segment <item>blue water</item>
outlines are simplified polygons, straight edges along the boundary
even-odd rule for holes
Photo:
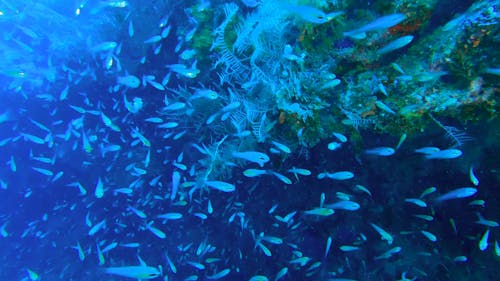
[[[286,1],[287,5],[263,1],[236,1],[231,7],[225,1],[30,1],[0,1],[0,58],[0,279],[9,280],[147,280],[128,271],[128,277],[107,273],[110,267],[140,266],[158,272],[151,280],[215,280],[214,274],[227,270],[220,280],[276,280],[279,271],[288,268],[280,280],[497,280],[500,251],[497,221],[500,215],[497,106],[498,78],[498,53],[495,49],[499,1],[468,1],[456,6],[449,2],[415,1],[426,18],[421,27],[403,22],[399,30],[384,28],[370,30],[365,39],[346,38],[341,34],[388,14],[403,13],[411,19],[420,12],[407,3],[323,1]],[[441,32],[462,45],[465,36],[477,36],[481,42],[468,41],[470,53],[450,46],[451,56],[459,53],[478,65],[462,71],[441,56],[439,43],[432,47],[432,53],[420,54]],[[453,159],[428,159],[414,150],[427,146],[460,150],[463,154]],[[410,32],[416,37],[410,44],[378,58],[376,51],[399,36],[397,32]],[[329,216],[307,214],[339,201],[357,202],[359,210],[337,209]],[[462,187],[475,187],[475,195],[438,202],[435,198]],[[236,152],[264,152],[270,159],[261,166],[252,158],[245,160],[232,155]],[[355,177],[346,180],[320,179],[318,174],[351,171]],[[341,18],[306,20],[317,12],[345,11]],[[236,9],[234,18],[226,23],[223,44],[214,44],[229,10]],[[366,154],[367,149],[390,146],[395,152],[388,156]],[[446,33],[442,26],[461,15],[468,18],[452,27],[457,36]],[[223,192],[210,185],[208,181],[219,181],[236,186],[234,191]],[[164,220],[157,216],[168,213],[180,213],[181,219]],[[373,225],[384,229],[394,242],[384,241]],[[333,73],[341,80],[339,86],[325,87]],[[193,96],[208,88],[218,94],[214,97]],[[307,169],[311,175],[293,174],[289,169]],[[282,152],[272,141],[290,147],[291,153]],[[419,109],[405,115],[403,108],[415,104]],[[249,169],[259,169],[264,175],[248,177]],[[420,104],[408,91],[425,95]],[[175,103],[184,103],[180,110],[165,109]],[[424,208],[404,200],[419,198]],[[452,125],[458,141],[446,135]],[[341,147],[329,151],[328,144],[335,141]],[[382,101],[394,114],[374,104]],[[400,64],[405,73],[399,73],[391,63]],[[429,56],[438,61],[428,70]],[[348,141],[335,138],[333,133],[342,133]],[[143,105],[134,108],[133,100],[141,99]],[[104,41],[115,45],[97,49]],[[312,14],[296,14],[314,7]],[[442,70],[443,75],[423,80]],[[390,92],[386,97],[377,82]],[[172,174],[181,175],[178,184]],[[435,186],[435,192],[421,194]],[[92,228],[104,221],[102,229]],[[291,53],[282,50],[289,44]],[[478,182],[470,174],[471,168]]]

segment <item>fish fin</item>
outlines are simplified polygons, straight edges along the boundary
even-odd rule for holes
[[[139,256],[137,256],[141,266],[147,266],[146,262]]]

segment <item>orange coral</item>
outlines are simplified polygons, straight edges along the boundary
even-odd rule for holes
[[[279,124],[284,124],[284,123],[286,120],[286,113],[284,111],[280,111],[278,119]]]
[[[304,28],[301,32],[298,38],[298,42],[302,42],[303,41],[305,37],[306,29]]]
[[[372,116],[376,114],[376,111],[375,100],[371,100],[369,105],[366,106],[366,110],[360,113],[360,117],[365,118],[369,116]]]
[[[410,15],[407,14],[407,16],[408,20],[404,21],[398,25],[394,26],[389,29],[390,34],[394,35],[395,34],[407,35],[413,33],[419,29],[422,25],[425,22],[429,19],[431,15],[431,11],[427,11],[424,15],[418,15],[414,14]]]

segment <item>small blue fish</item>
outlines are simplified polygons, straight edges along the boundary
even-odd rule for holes
[[[476,176],[474,172],[474,169],[472,165],[469,169],[469,178],[471,182],[474,186],[478,186],[479,184],[479,180]]]
[[[352,172],[348,171],[340,171],[338,172],[330,173],[326,173],[326,177],[331,178],[329,179],[340,180],[345,180],[350,179],[354,177],[354,175]],[[318,177],[319,179],[319,174]]]
[[[149,266],[143,265],[138,266],[131,266],[113,267],[109,267],[105,269],[106,273],[114,275],[142,280],[149,279],[153,279],[159,277],[161,274],[157,268]]]
[[[394,40],[389,43],[377,51],[378,54],[380,55],[388,53],[395,50],[403,47],[409,44],[413,40],[414,36],[410,35],[407,35]]]
[[[247,169],[242,173],[247,177],[255,177],[263,175],[268,174],[267,170],[255,169]]]
[[[464,188],[459,188],[451,191],[440,196],[435,199],[436,202],[440,202],[448,200],[465,198],[470,197],[477,193],[477,189],[472,187],[462,187]]]
[[[399,247],[395,247],[389,250],[374,258],[376,260],[384,259],[388,259],[394,255],[394,254],[399,253],[402,249],[402,248],[398,246]]]
[[[165,239],[166,238],[166,234],[162,231],[159,229],[152,226],[152,223],[154,222],[150,222],[150,223],[146,225],[146,229],[147,229],[153,233],[156,236],[161,239]],[[141,279],[148,279],[146,278],[138,278]]]
[[[162,40],[163,39],[162,36],[158,35],[155,35],[151,37],[145,40],[144,39],[144,44],[151,44],[156,43]]]
[[[119,188],[112,191],[116,194],[120,193],[121,194],[131,194],[133,193],[133,189],[129,188]]]
[[[323,90],[333,88],[337,86],[341,83],[341,80],[337,79],[334,79],[322,85],[320,89]]]
[[[263,275],[254,275],[256,276],[252,276],[249,280],[250,281],[267,281],[269,280],[268,277],[267,277]]]
[[[118,43],[113,41],[106,41],[108,42],[103,42],[94,46],[89,50],[94,53],[103,52],[113,51],[118,45]]]
[[[30,280],[39,280],[40,277],[39,274],[34,271],[30,269],[27,269],[27,270]]]
[[[278,179],[286,184],[290,184],[293,182],[290,179],[283,175],[279,173],[273,171],[269,171],[270,173],[271,174],[277,177]]]
[[[418,198],[406,198],[404,201],[415,205],[423,208],[427,207],[427,204],[422,200]]]
[[[50,170],[42,168],[34,167],[32,167],[32,169],[44,175],[49,176],[53,176],[53,172]]]
[[[128,27],[128,34],[130,38],[131,36],[131,39],[134,35],[134,28],[133,23],[134,22],[130,21]]]
[[[124,86],[131,88],[138,88],[141,84],[141,82],[139,78],[133,75],[126,75],[128,76],[117,77],[117,83]]]
[[[109,144],[104,146],[103,144],[100,144],[101,154],[102,157],[105,157],[106,153],[111,152],[115,152],[121,150],[121,146],[119,145],[113,144]]]
[[[488,241],[490,233],[490,229],[487,229],[482,236],[478,244],[478,246],[481,251],[485,251],[488,247]]]
[[[454,258],[453,261],[458,263],[459,262],[467,262],[467,260],[468,260],[466,256],[458,256]]]
[[[178,123],[173,121],[171,122],[167,122],[162,124],[158,126],[158,128],[163,129],[171,129],[176,127],[180,124]]]
[[[288,272],[288,268],[287,267],[283,267],[276,275],[275,279],[273,280],[276,281],[277,281],[284,277]]]
[[[327,147],[328,149],[333,151],[336,150],[342,146],[342,143],[337,142],[333,141],[333,142],[328,143]]]
[[[160,34],[162,38],[164,38],[168,37],[168,36],[170,33],[172,27],[173,26],[169,25],[167,26],[162,30],[161,34]]]
[[[490,227],[496,227],[500,226],[500,224],[498,222],[491,220],[485,219],[480,213],[476,213],[478,217],[478,220],[474,223],[484,225]],[[469,204],[470,206],[470,203]]]
[[[24,133],[19,134],[24,137],[25,140],[28,140],[34,143],[39,144],[45,144],[45,140],[39,137],[30,134]]]
[[[427,155],[435,153],[439,151],[440,151],[440,149],[436,147],[422,147],[414,150],[416,153],[427,154]]]
[[[184,216],[180,213],[164,213],[166,214],[161,214],[156,217],[158,218],[168,220],[175,220],[180,219]]]
[[[377,147],[375,148],[365,150],[365,153],[370,155],[385,156],[390,156],[394,154],[396,150],[390,147]]]
[[[207,278],[207,279],[212,280],[217,280],[222,278],[228,275],[231,271],[231,269],[227,268],[222,270],[218,272],[217,272],[212,275],[208,275]]]
[[[121,244],[118,246],[129,248],[136,248],[140,247],[140,243],[134,242],[130,242],[132,243],[127,243]]]
[[[461,151],[457,149],[447,149],[445,150],[441,150],[437,152],[430,154],[426,155],[425,157],[428,159],[451,159],[459,157],[462,155],[462,151]]]
[[[104,193],[104,185],[100,177],[99,177],[95,188],[95,192],[94,193],[95,197],[99,199],[103,197]]]
[[[379,226],[375,224],[371,223],[370,224],[375,230],[375,231],[379,233],[381,237],[381,239],[387,241],[388,244],[391,245],[393,243],[394,239],[392,235]]]
[[[354,211],[359,209],[360,207],[360,206],[357,202],[344,200],[346,201],[341,201],[334,203],[330,204],[326,204],[325,207],[328,208],[332,209],[337,210],[337,209],[342,210]]]
[[[327,239],[325,248],[324,257],[325,258],[327,257],[329,252],[331,248],[332,242],[332,238],[330,235]]]
[[[261,167],[263,167],[265,163],[269,162],[270,158],[267,154],[255,151],[246,151],[242,152],[233,152],[232,155],[233,157],[242,159],[247,161],[256,163]]]
[[[308,22],[317,24],[321,24],[325,23],[344,13],[342,12],[334,12],[327,14],[321,10],[311,6],[301,5],[288,5],[287,9],[303,19]]]
[[[162,119],[158,117],[151,117],[149,118],[148,118],[144,120],[145,122],[154,123],[163,123],[163,119]]]
[[[11,120],[10,112],[8,111],[5,112],[1,114],[0,115],[0,124],[2,124],[3,123]]]
[[[306,176],[307,176],[311,175],[311,171],[307,169],[292,167],[292,168],[287,171],[294,174],[296,174]]]
[[[272,141],[270,142],[280,150],[283,152],[288,154],[291,153],[291,149],[287,146],[283,144],[279,143],[275,141]]]
[[[84,261],[85,259],[85,253],[81,246],[79,242],[78,241],[76,246],[72,246],[72,248],[76,249],[78,253],[80,261]]]
[[[127,110],[130,112],[134,114],[139,112],[139,110],[141,110],[143,106],[143,102],[141,98],[137,97],[134,97],[132,102],[129,102],[125,94],[123,96],[124,104]]]
[[[188,100],[191,101],[196,99],[200,99],[215,100],[219,97],[219,94],[218,93],[214,91],[209,89],[195,88],[195,91],[192,96],[190,96]]]
[[[13,156],[11,156],[9,161],[7,161],[7,164],[11,165],[10,166],[10,168],[12,172],[16,172],[17,170],[17,166],[15,160]]]
[[[247,6],[248,7],[252,8],[256,7],[259,3],[259,1],[255,0],[242,0],[243,4]]]
[[[398,24],[407,18],[406,17],[405,15],[400,13],[390,15],[381,17],[357,29],[346,32],[344,32],[344,36],[355,37],[360,34],[362,34],[366,32],[371,31],[379,30],[389,28]]]
[[[328,208],[324,208],[318,207],[313,209],[304,211],[304,214],[310,215],[323,216],[329,216],[335,213],[333,209]]]
[[[176,103],[169,104],[162,108],[163,111],[175,111],[183,109],[186,107],[186,104],[182,102],[174,102]]]
[[[214,189],[225,192],[231,192],[235,190],[235,186],[232,184],[226,182],[220,181],[205,181],[205,185]]]
[[[91,227],[91,228],[88,233],[89,236],[92,236],[96,234],[97,232],[106,227],[106,219],[105,219],[100,222]]]
[[[347,142],[347,137],[344,135],[340,133],[335,132],[331,133],[341,142],[343,143]]]
[[[484,73],[486,73],[494,75],[500,76],[500,68],[496,67],[489,67],[484,70]]]
[[[142,211],[131,206],[130,206],[127,208],[140,218],[144,219],[147,218],[147,215]]]
[[[108,252],[117,247],[118,246],[118,242],[113,242],[111,243],[104,248],[103,248],[101,252],[104,253]]]
[[[181,176],[179,172],[178,171],[174,171],[172,174],[172,178],[171,182],[172,184],[172,188],[171,192],[170,199],[172,202],[174,200],[177,193],[180,182]]]
[[[187,78],[195,78],[200,72],[201,71],[194,66],[192,66],[189,68],[186,66],[182,64],[173,64],[171,65],[167,65],[168,69],[169,67],[171,71],[176,73]]]
[[[388,113],[395,115],[397,113],[394,111],[389,107],[381,101],[377,100],[376,102],[375,100],[375,105],[380,109]]]

